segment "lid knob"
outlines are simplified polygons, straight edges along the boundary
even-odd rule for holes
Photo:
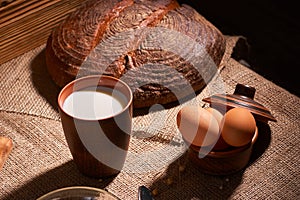
[[[234,94],[237,95],[244,96],[249,98],[254,99],[255,94],[256,90],[255,88],[248,85],[245,85],[238,83],[235,88]]]

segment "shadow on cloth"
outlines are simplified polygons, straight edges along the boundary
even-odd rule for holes
[[[259,131],[259,137],[258,137],[256,142],[253,146],[253,148],[251,156],[249,161],[249,165],[253,164],[256,160],[258,158],[262,155],[269,146],[271,141],[271,130],[268,124],[261,122],[257,122],[257,126]]]
[[[168,166],[168,168],[164,174],[156,178],[156,179],[149,188],[158,195],[155,196],[155,200],[166,199],[228,199],[232,195],[235,190],[241,183],[243,175],[247,169],[249,167],[263,154],[270,144],[271,136],[271,131],[268,124],[258,122],[257,124],[260,134],[255,144],[254,144],[252,153],[248,165],[244,169],[232,174],[219,176],[206,174],[202,172],[196,165],[189,160],[187,152]]]
[[[193,91],[195,92],[191,94],[184,97],[179,100],[165,104],[155,104],[149,107],[137,108],[134,109],[133,114],[134,117],[139,116],[141,116],[149,114],[151,112],[157,112],[159,111],[171,109],[175,107],[183,104],[191,100],[201,93],[202,91],[207,85],[206,84],[202,87],[204,88],[197,91]]]
[[[35,87],[41,96],[43,96],[56,111],[58,111],[58,109],[57,98],[61,88],[55,84],[47,70],[45,58],[45,49],[43,49],[33,60],[31,64],[32,78],[33,83]]]
[[[69,161],[36,177],[28,182],[23,184],[20,188],[16,189],[15,191],[4,197],[4,199],[24,199],[25,196],[29,199],[36,199],[41,196],[49,192],[60,188],[72,186],[87,186],[99,188],[104,189],[115,177],[108,178],[101,180],[90,178],[83,175],[78,171],[73,161]]]

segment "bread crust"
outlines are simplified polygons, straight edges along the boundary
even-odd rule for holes
[[[176,101],[204,88],[217,71],[225,50],[225,39],[220,31],[191,7],[186,5],[180,5],[174,0],[137,1],[129,0],[111,0],[107,1],[101,0],[89,0],[73,13],[55,29],[49,37],[46,48],[46,61],[48,70],[55,83],[62,87],[75,78],[92,74],[103,74],[122,79],[131,87],[134,93],[134,108],[148,107],[154,104],[166,104]]]

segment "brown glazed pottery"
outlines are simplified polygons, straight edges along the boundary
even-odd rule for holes
[[[228,175],[239,171],[246,167],[250,159],[251,154],[253,146],[258,138],[258,130],[256,127],[256,131],[252,139],[251,143],[241,147],[231,147],[230,149],[223,151],[210,151],[207,155],[203,155],[199,152],[199,148],[194,146],[190,146],[188,151],[188,155],[190,159],[202,172],[213,175]]]
[[[105,177],[115,175],[122,169],[127,154],[132,126],[132,100],[133,98],[131,90],[125,83],[115,78],[107,76],[94,75],[76,79],[65,86],[61,91],[58,98],[59,111],[64,132],[70,151],[79,170],[85,175],[97,178]],[[63,106],[64,101],[71,93],[92,86],[99,86],[108,87],[114,90],[120,91],[125,97],[125,106],[122,111],[114,115],[114,116],[101,119],[90,120],[72,116],[64,111]]]
[[[194,163],[204,172],[209,174],[218,175],[226,175],[231,174],[237,172],[246,167],[249,161],[252,151],[253,146],[257,139],[259,130],[256,126],[256,131],[250,144],[240,147],[231,147],[227,149],[218,151],[214,151],[206,152],[205,155],[201,155],[200,147],[196,147],[192,145],[189,148],[188,154],[190,159]],[[253,115],[256,121],[266,123],[270,120],[276,122],[276,120],[271,114],[269,110],[259,103],[254,100],[256,89],[250,86],[241,84],[237,84],[235,90],[233,94],[217,94],[207,98],[202,99],[204,102],[209,103],[210,107],[214,108],[218,110],[223,114],[229,110],[233,108],[240,107],[248,109]]]
[[[203,99],[204,102],[210,103],[210,107],[216,108],[218,110],[224,113],[225,110],[225,112],[232,108],[239,107],[245,108],[247,109],[252,113],[256,120],[263,122],[274,121],[276,122],[276,120],[272,115],[269,110],[259,103],[254,100],[254,97],[256,90],[255,88],[250,86],[241,84],[237,84],[235,90],[233,94],[217,94]]]

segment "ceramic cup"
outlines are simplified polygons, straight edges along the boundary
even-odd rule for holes
[[[132,101],[133,97],[132,92],[126,83],[113,77],[101,75],[92,75],[76,79],[65,86],[61,91],[58,97],[58,106],[64,134],[74,161],[81,172],[86,175],[91,177],[100,178],[115,175],[120,172],[124,164],[126,157],[129,144],[132,127]]]

